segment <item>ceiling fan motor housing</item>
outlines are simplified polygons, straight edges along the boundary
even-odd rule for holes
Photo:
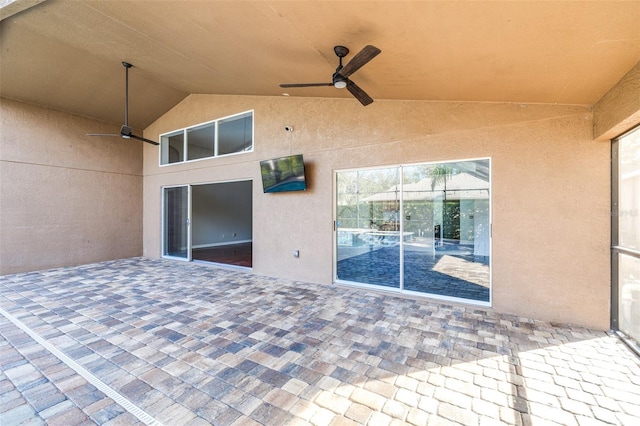
[[[338,72],[334,73],[333,78],[333,84],[335,88],[341,89],[345,88],[347,85],[347,78],[344,77],[340,75],[338,70]]]
[[[132,128],[126,125],[123,125],[121,128],[120,133],[123,138],[130,138],[132,133]]]

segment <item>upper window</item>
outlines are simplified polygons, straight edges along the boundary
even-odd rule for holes
[[[164,165],[245,152],[253,150],[253,111],[247,112],[171,132],[161,135],[160,164]]]

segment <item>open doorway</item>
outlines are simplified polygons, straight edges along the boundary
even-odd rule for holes
[[[203,261],[249,268],[252,268],[252,181],[241,181],[192,185],[173,188],[165,188],[164,201],[164,245],[163,256],[168,257],[178,257],[186,260]],[[179,256],[172,247],[178,245],[182,248]],[[176,203],[174,192],[181,196],[180,203]],[[180,234],[179,244],[174,244]]]
[[[197,260],[246,267],[252,267],[252,181],[231,182],[197,185],[192,185],[192,259]]]

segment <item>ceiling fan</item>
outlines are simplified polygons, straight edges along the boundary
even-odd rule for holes
[[[349,48],[342,46],[335,46],[334,51],[339,59],[339,64],[335,72],[332,77],[332,82],[326,83],[305,83],[279,84],[281,88],[313,87],[318,86],[333,86],[339,89],[346,88],[364,107],[370,104],[374,101],[368,94],[352,81],[349,77],[381,52],[377,47],[371,45],[367,45],[358,53],[352,58],[350,62],[343,66],[342,59],[349,54]]]
[[[132,128],[128,124],[128,72],[132,65],[126,62],[121,62],[125,69],[125,108],[124,123],[121,127],[119,134],[88,134],[88,136],[119,136],[126,139],[132,138],[154,145],[159,145],[159,143],[149,139],[136,135],[132,133]]]

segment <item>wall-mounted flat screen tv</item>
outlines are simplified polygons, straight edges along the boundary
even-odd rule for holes
[[[260,166],[264,193],[282,192],[291,191],[302,191],[306,190],[306,184],[304,164],[302,154],[298,154],[274,159],[261,161]]]

